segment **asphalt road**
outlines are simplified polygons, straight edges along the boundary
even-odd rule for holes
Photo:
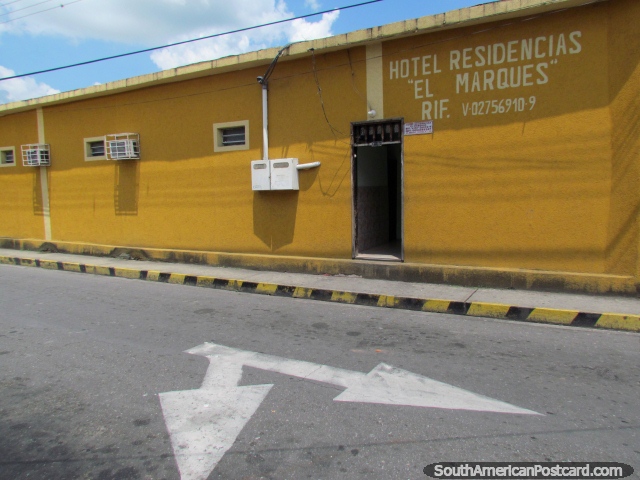
[[[183,352],[206,342],[364,373],[369,372],[382,362],[541,414],[527,415],[333,401],[344,388],[245,366],[240,385],[274,384],[209,477],[214,479],[422,479],[425,465],[443,461],[611,461],[627,463],[640,471],[640,335],[324,303],[21,267],[0,266],[0,479],[180,479],[158,394],[200,388],[210,362],[205,358]]]

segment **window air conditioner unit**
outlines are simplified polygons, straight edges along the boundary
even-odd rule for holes
[[[114,134],[106,135],[106,149],[107,159],[112,160],[121,160],[140,159],[140,150],[139,135],[134,133],[122,133],[120,134]]]
[[[48,144],[27,144],[21,146],[23,163],[24,166],[50,166],[50,152]]]

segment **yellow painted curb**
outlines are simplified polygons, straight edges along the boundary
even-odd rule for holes
[[[634,331],[640,331],[640,316],[607,313],[601,315],[600,319],[596,322],[596,327],[601,328]]]
[[[475,316],[495,318],[505,318],[511,307],[509,305],[497,304],[486,303],[480,302],[473,302],[468,310],[467,315],[471,316]]]
[[[533,322],[558,324],[567,325],[571,324],[580,312],[576,311],[546,308],[535,308],[529,316],[528,320]]]

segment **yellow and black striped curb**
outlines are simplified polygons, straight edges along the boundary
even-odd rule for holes
[[[254,293],[293,298],[300,298],[348,304],[402,309],[409,310],[531,322],[587,327],[604,328],[640,332],[640,316],[614,313],[595,313],[549,308],[529,308],[495,303],[451,301],[447,300],[403,297],[378,294],[360,293],[246,281],[155,271],[93,265],[78,263],[0,256],[0,264],[38,267],[46,269],[58,270],[183,285],[205,287],[247,293]]]

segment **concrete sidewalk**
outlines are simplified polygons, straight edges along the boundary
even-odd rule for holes
[[[6,249],[0,249],[0,264],[34,266],[43,268],[223,289],[251,293],[256,293],[363,305],[525,321],[635,331],[640,331],[640,299],[635,298],[466,287],[369,279],[353,276],[301,274],[198,265],[132,260],[117,258]]]

